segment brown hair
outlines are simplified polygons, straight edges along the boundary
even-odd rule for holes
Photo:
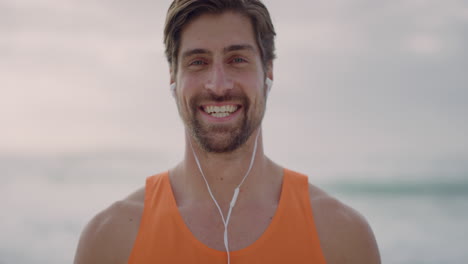
[[[226,11],[231,11],[239,13],[248,17],[251,21],[256,39],[257,44],[260,50],[264,69],[266,70],[267,64],[275,58],[275,51],[274,38],[276,34],[268,11],[264,4],[258,0],[174,0],[168,9],[164,32],[164,43],[166,48],[165,53],[170,66],[175,73],[177,70],[177,62],[181,36],[181,32],[184,26],[188,24],[193,19],[205,13],[216,14],[220,14]]]

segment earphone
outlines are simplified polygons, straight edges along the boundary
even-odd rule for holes
[[[265,84],[267,85],[267,89],[266,96],[268,97],[270,91],[273,84],[273,81],[269,78],[267,77],[265,80]],[[173,97],[175,97],[175,95],[176,83],[174,82],[170,84],[170,90]]]
[[[272,86],[273,85],[273,81],[269,78],[267,77],[265,81],[265,82],[267,86],[266,98],[267,97],[268,97],[269,94]]]
[[[217,201],[212,193],[211,189],[205,176],[198,158],[193,147],[191,140],[189,139],[190,144],[196,163],[201,174],[206,184],[208,191],[220,214],[223,223],[225,228],[224,233],[224,244],[226,249],[227,255],[228,264],[230,264],[230,253],[229,249],[228,230],[228,226],[231,214],[234,207],[236,203],[240,190],[241,185],[242,185],[246,178],[249,174],[252,168],[254,163],[257,146],[258,139],[260,134],[260,129],[256,136],[252,155],[248,170],[247,171],[239,185],[235,188],[233,196],[231,200],[230,205],[226,219],[225,219],[221,209]]]
[[[175,95],[176,83],[174,82],[170,84],[170,90],[173,97],[175,97]]]
[[[250,162],[248,169],[239,185],[234,189],[234,193],[229,206],[228,215],[227,213],[226,219],[217,201],[212,193],[211,189],[203,171],[200,162],[191,142],[190,138],[189,141],[195,161],[206,185],[208,191],[212,199],[218,210],[224,225],[224,234],[223,238],[226,251],[227,255],[227,263],[230,264],[230,255],[228,233],[228,226],[230,219],[232,211],[237,201],[240,192],[240,188],[247,177],[249,175],[254,163],[258,140],[260,133],[260,129],[256,136],[253,150]],[[267,98],[271,89],[273,82],[268,76],[265,80],[265,83],[267,87],[266,96]],[[175,97],[176,82],[175,82],[170,85],[170,90],[173,97]]]

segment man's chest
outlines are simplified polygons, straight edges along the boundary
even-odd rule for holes
[[[240,206],[233,209],[228,226],[228,231],[229,247],[230,251],[238,250],[249,246],[259,239],[269,226],[275,214],[277,205],[251,205],[249,206]],[[225,251],[224,240],[224,225],[220,213],[214,205],[206,208],[184,207],[178,209],[186,225],[194,237],[207,246],[214,249]]]

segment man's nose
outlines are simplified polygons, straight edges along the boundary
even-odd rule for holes
[[[209,74],[208,79],[205,85],[205,88],[211,90],[214,94],[221,95],[225,94],[227,90],[228,90],[232,89],[234,85],[233,82],[226,71],[225,67],[221,63],[217,64],[219,63],[213,65]]]

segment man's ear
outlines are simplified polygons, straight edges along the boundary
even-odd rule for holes
[[[175,76],[173,73],[172,67],[168,70],[170,70],[170,90],[171,94],[175,99],[176,95],[176,90],[175,92],[176,87]]]
[[[273,75],[274,75],[273,72],[273,61],[269,61],[267,64],[266,71],[266,77],[273,81],[274,80]]]
[[[171,67],[169,68],[170,80],[170,84],[174,83],[175,81],[175,76],[173,67]]]

